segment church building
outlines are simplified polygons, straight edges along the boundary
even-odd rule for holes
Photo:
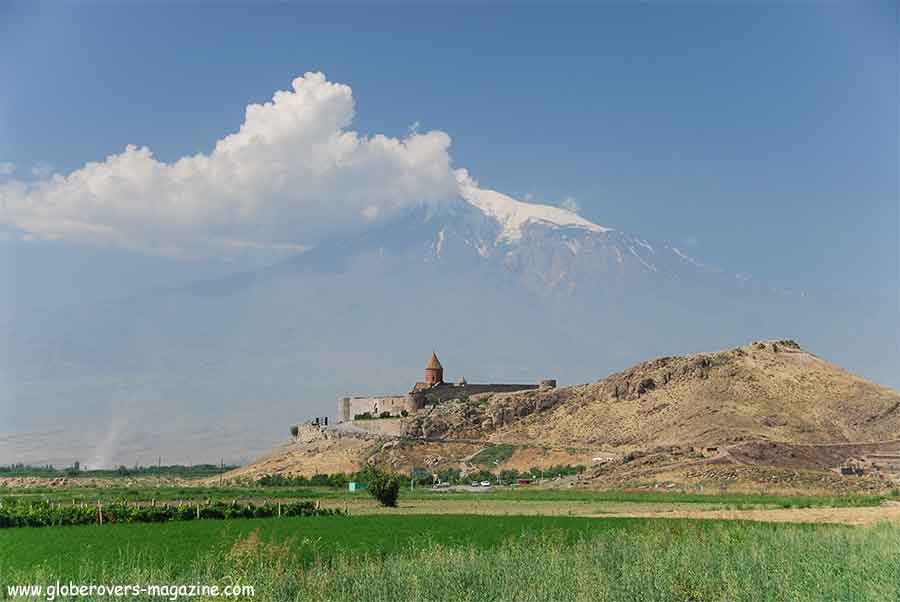
[[[444,369],[435,352],[433,352],[425,367],[424,380],[416,383],[409,392],[403,395],[362,396],[358,397],[343,397],[338,400],[338,422],[349,422],[353,420],[407,416],[422,408],[452,399],[459,399],[482,393],[502,393],[556,387],[556,381],[551,379],[543,380],[536,384],[509,384],[505,383],[483,384],[470,384],[462,377],[455,383],[444,382]]]

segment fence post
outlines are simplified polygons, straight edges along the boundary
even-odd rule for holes
[[[103,523],[102,505],[98,499],[98,521],[99,525],[102,525]]]
[[[277,513],[278,517],[281,517],[282,515],[282,505],[280,500],[278,503],[278,508]]]

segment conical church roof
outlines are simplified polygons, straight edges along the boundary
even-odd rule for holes
[[[431,357],[426,367],[427,370],[436,369],[442,370],[442,366],[435,353],[433,352]]]

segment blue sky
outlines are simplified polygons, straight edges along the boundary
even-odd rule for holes
[[[283,437],[287,421],[322,414],[349,385],[328,362],[344,363],[349,355],[320,353],[316,336],[306,341],[304,317],[272,287],[268,297],[182,299],[187,307],[161,304],[166,295],[140,295],[140,290],[208,279],[274,260],[274,256],[377,221],[417,202],[436,202],[458,190],[458,168],[466,168],[481,186],[521,199],[556,205],[569,198],[593,222],[678,246],[700,260],[777,287],[807,291],[801,304],[788,294],[761,336],[798,336],[811,350],[889,386],[898,387],[900,259],[898,200],[898,8],[890,2],[540,5],[458,3],[432,6],[229,3],[55,3],[0,1],[0,333],[0,425],[29,432],[56,415],[93,447],[95,439],[132,442],[119,427],[173,433],[147,426],[171,408],[205,428],[240,425],[253,435],[257,452]],[[653,350],[673,354],[737,345],[755,327],[730,318],[728,302],[721,302],[701,335],[674,319],[662,299],[655,319],[675,333]],[[497,371],[550,355],[565,363],[568,341],[556,349],[526,335],[491,359]],[[357,342],[355,331],[334,339],[362,344],[358,354],[392,389],[411,372],[385,354],[379,338]],[[625,366],[594,358],[576,377],[593,380]],[[585,333],[598,355],[638,342],[608,340]],[[156,458],[160,444],[150,442],[145,460]],[[42,445],[70,445],[47,434]],[[130,465],[138,451],[118,451]],[[380,321],[362,316],[361,329]],[[651,356],[635,351],[628,363]],[[468,355],[462,342],[451,353]]]
[[[898,114],[897,9],[894,3],[691,6],[476,6],[470,3],[432,7],[197,5],[186,7],[131,2],[124,6],[3,2],[0,11],[0,160],[18,166],[12,177],[28,180],[35,165],[66,173],[134,144],[149,146],[161,162],[212,149],[214,142],[240,126],[247,103],[265,101],[304,72],[317,71],[352,87],[357,109],[352,127],[362,133],[403,136],[412,124],[449,133],[453,166],[467,168],[484,185],[515,196],[554,204],[572,196],[584,216],[598,223],[689,246],[705,260],[785,286],[822,291],[863,290],[896,306],[898,267]]]

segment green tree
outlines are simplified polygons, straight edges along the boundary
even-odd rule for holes
[[[366,472],[366,480],[368,484],[368,492],[382,505],[388,507],[396,507],[399,493],[400,485],[399,481],[395,475],[387,473],[375,466],[370,466]]]

